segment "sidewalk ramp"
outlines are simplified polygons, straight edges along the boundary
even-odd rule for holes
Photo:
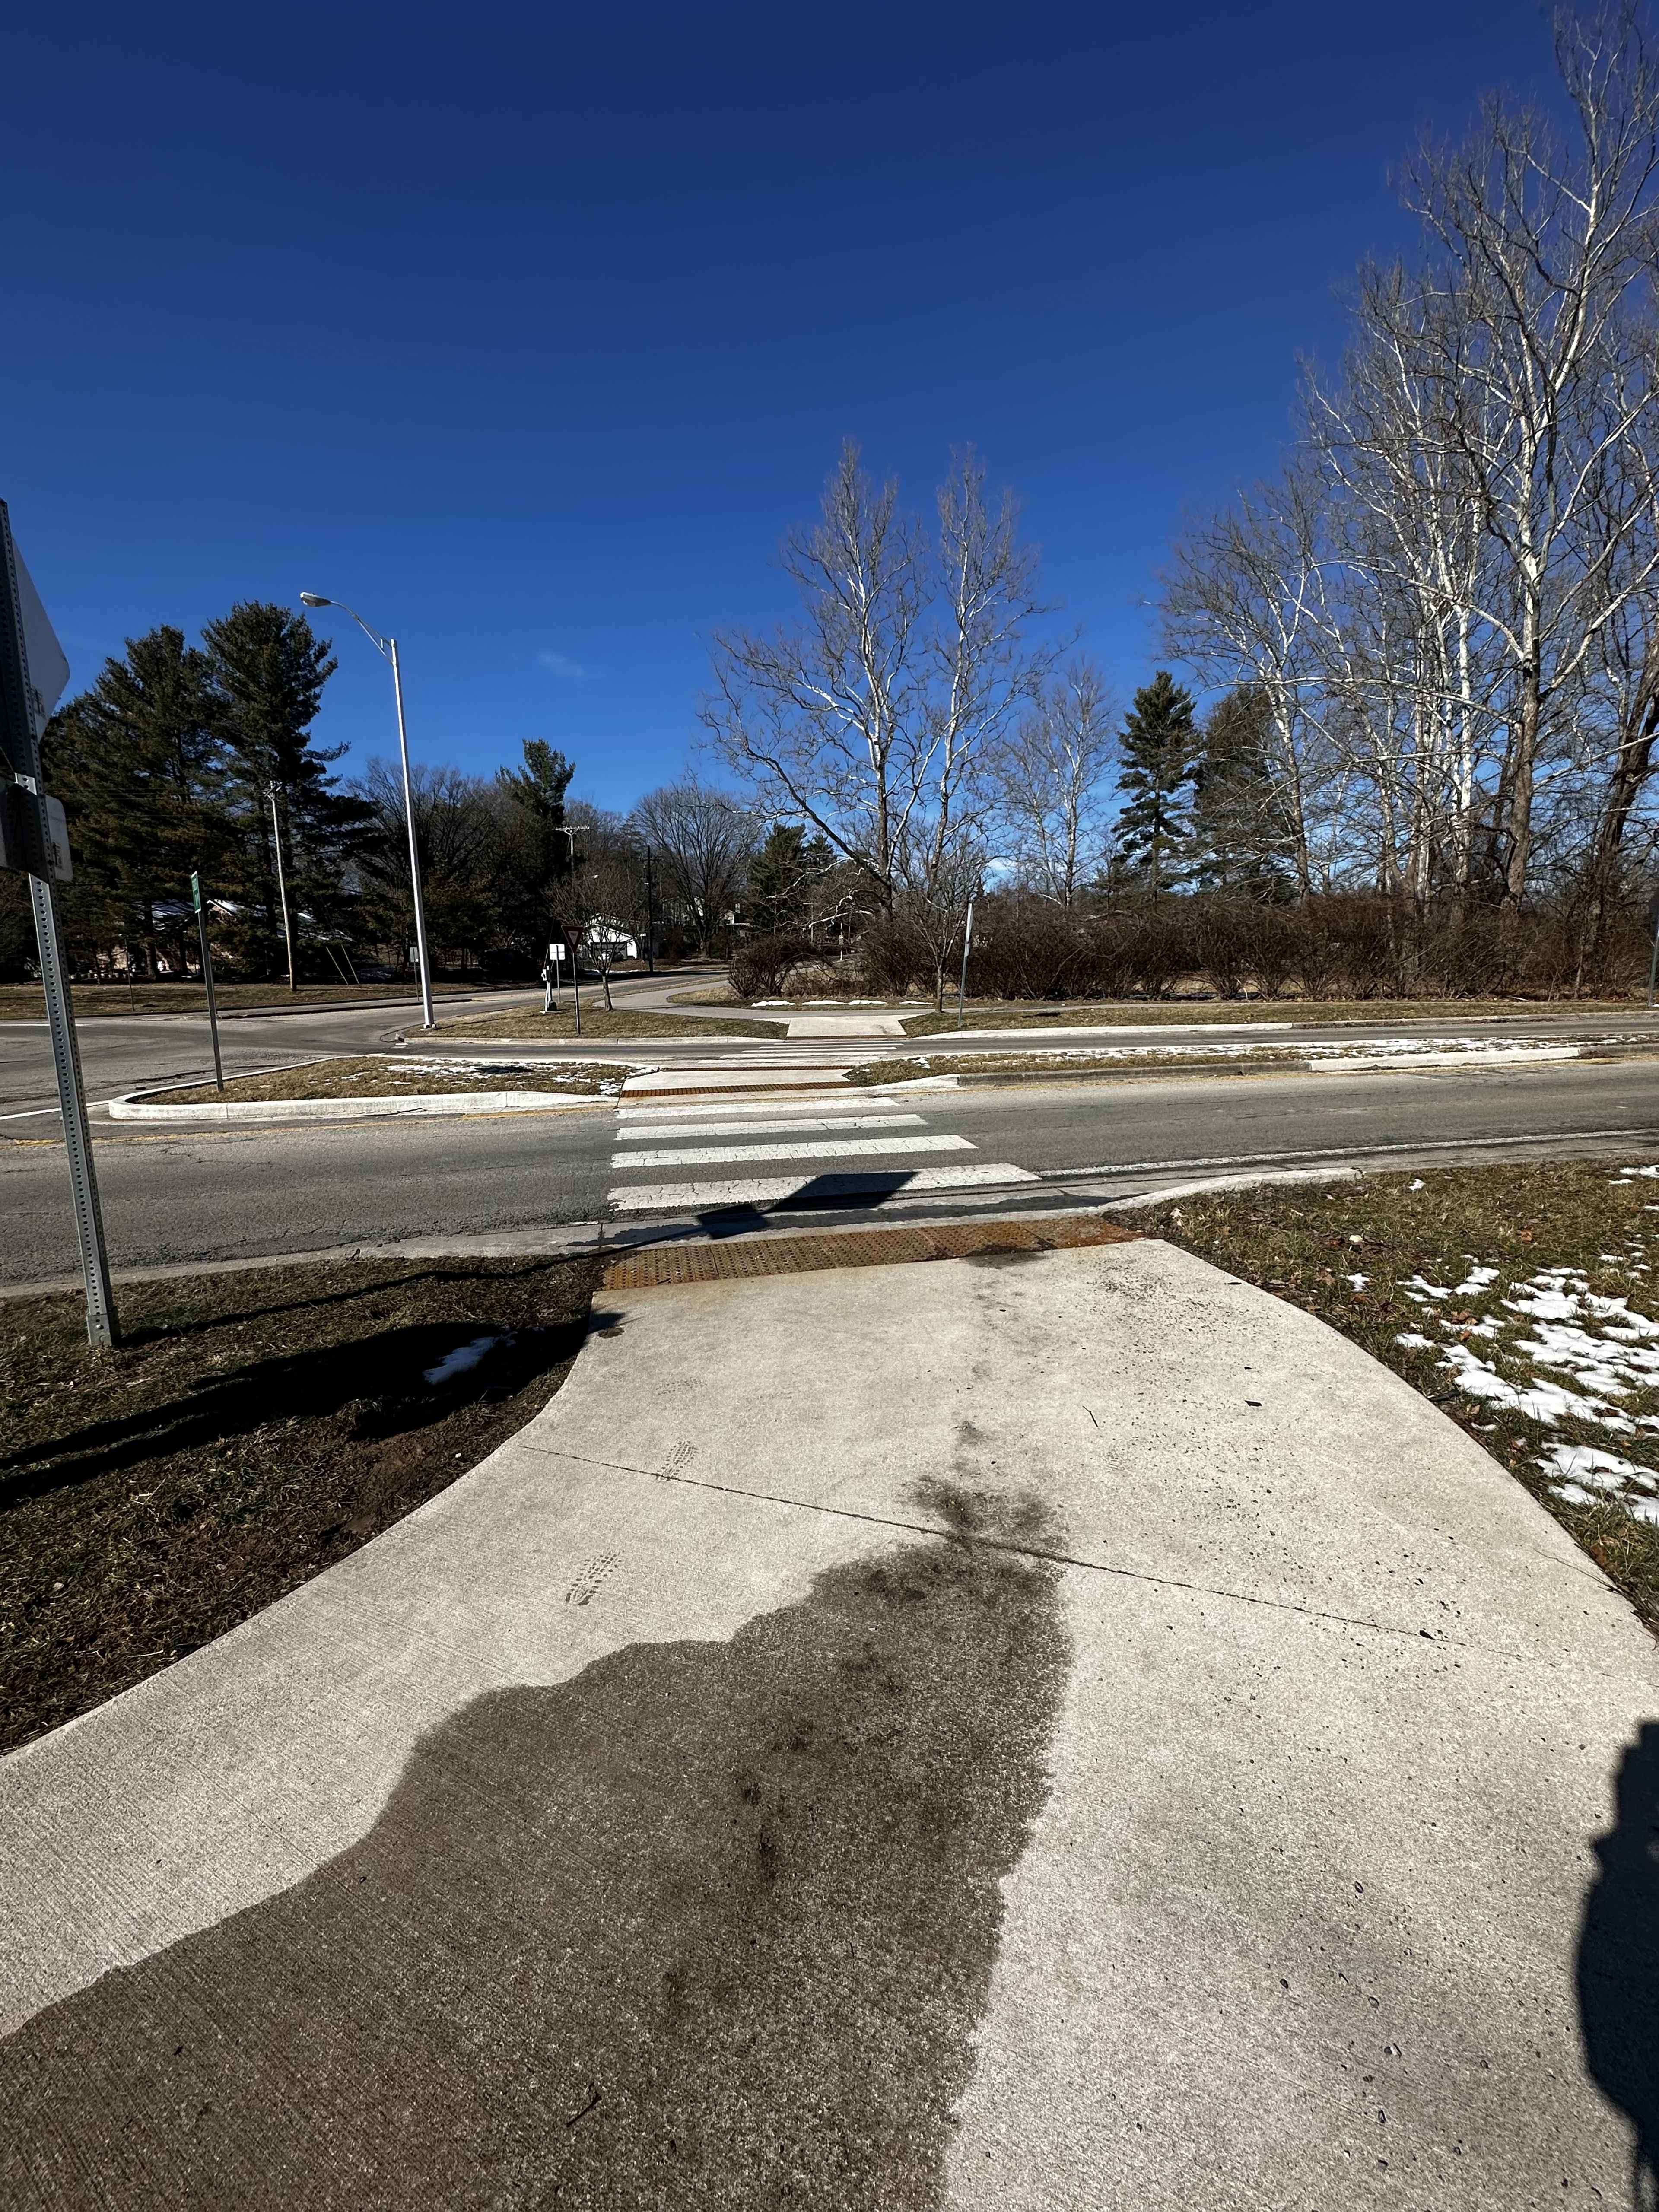
[[[1659,1663],[1629,1608],[1523,1490],[1435,1407],[1305,1314],[1151,1238],[1049,1248],[1029,1225],[1002,1250],[937,1238],[920,1265],[820,1237],[764,1273],[619,1267],[568,1382],[532,1426],[407,1521],[216,1644],[0,1765],[8,1937],[0,1952],[0,2199],[9,2207],[754,2207],[1291,2212],[1636,2206],[1651,2183],[1659,2090]]]

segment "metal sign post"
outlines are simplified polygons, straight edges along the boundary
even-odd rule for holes
[[[969,956],[972,941],[975,899],[970,899],[967,906],[961,973],[958,1015],[959,1022],[965,1018],[966,984]]]
[[[15,546],[6,503],[0,500],[0,767],[9,770],[21,787],[21,805],[32,818],[32,853],[26,858],[85,1287],[88,1340],[95,1346],[113,1346],[118,1340],[65,963],[63,957],[53,882],[56,868],[68,864],[55,860],[48,810],[41,787],[40,736],[70,675],[67,663]]]
[[[222,1092],[224,1086],[222,1073],[211,956],[206,915],[206,904],[202,893],[199,872],[192,872],[191,884],[192,904],[198,918],[203,974],[210,1031],[216,1086]]]

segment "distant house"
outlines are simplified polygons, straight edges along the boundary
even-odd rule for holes
[[[637,938],[623,923],[600,915],[590,922],[581,939],[584,951],[602,965],[635,961],[640,957]]]

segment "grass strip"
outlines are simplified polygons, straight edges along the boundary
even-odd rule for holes
[[[205,999],[200,983],[122,985],[76,983],[72,987],[73,1008],[79,1018],[161,1013],[205,1016]],[[218,983],[215,991],[220,1011],[287,1006],[300,1004],[321,1006],[417,999],[417,986],[368,983],[357,987],[341,984],[305,985],[291,994],[285,985]],[[39,984],[0,984],[0,1019],[46,1019],[44,995]],[[434,985],[434,999],[480,996],[480,986]]]
[[[1138,1049],[1131,1055],[1079,1050],[1028,1053],[989,1050],[899,1057],[859,1064],[845,1071],[848,1082],[870,1087],[933,1076],[1029,1076],[1039,1080],[1082,1075],[1130,1080],[1145,1073],[1182,1070],[1206,1074],[1237,1075],[1264,1068],[1307,1066],[1307,1048],[1266,1048],[1245,1054]]]
[[[786,1022],[732,1017],[704,1018],[653,1012],[639,1012],[584,1003],[581,1033],[583,1039],[645,1039],[673,1036],[701,1036],[713,1039],[734,1036],[778,1037],[787,1036]],[[575,1038],[574,1015],[567,1000],[562,1010],[544,1015],[538,1007],[439,1024],[445,1036],[516,1040]]]
[[[1659,1413],[1659,1389],[1631,1389],[1613,1401],[1620,1415],[1639,1425],[1632,1434],[1570,1416],[1544,1421],[1462,1388],[1449,1348],[1461,1345],[1516,1386],[1547,1380],[1579,1392],[1572,1371],[1519,1350],[1534,1339],[1538,1323],[1507,1307],[1544,1269],[1575,1270],[1593,1297],[1620,1298],[1650,1320],[1659,1308],[1659,1286],[1650,1270],[1659,1263],[1659,1182],[1620,1178],[1617,1165],[1599,1161],[1449,1169],[1421,1176],[1371,1176],[1323,1190],[1291,1185],[1194,1196],[1133,1214],[1134,1224],[1194,1252],[1327,1322],[1431,1398],[1525,1486],[1590,1555],[1650,1628],[1659,1630],[1659,1528],[1609,1496],[1575,1503],[1539,1464],[1553,1447],[1582,1445],[1659,1474],[1659,1429],[1638,1426]],[[1476,1267],[1497,1271],[1479,1290],[1466,1289]],[[1448,1294],[1434,1297],[1416,1284],[1440,1285]],[[1400,1344],[1401,1336],[1428,1340],[1428,1346]]]
[[[586,1261],[310,1263],[125,1287],[118,1297],[125,1343],[114,1352],[88,1346],[80,1297],[60,1294],[7,1301],[0,1358],[0,1749],[9,1749],[102,1702],[230,1628],[352,1551],[459,1477],[541,1410],[562,1381],[583,1338],[598,1263]],[[493,1340],[482,1356],[432,1382],[428,1374],[481,1337]]]
[[[617,1095],[635,1064],[610,1062],[527,1063],[500,1060],[458,1062],[374,1055],[332,1059],[228,1080],[222,1094],[211,1082],[143,1095],[145,1104],[207,1104],[239,1102],[254,1103],[300,1099],[324,1101],[521,1091],[611,1097]]]
[[[1026,1002],[970,1004],[964,1016],[929,1012],[909,1016],[902,1024],[906,1035],[918,1037],[980,1029],[1185,1024],[1224,1025],[1276,1021],[1299,1025],[1415,1020],[1450,1021],[1499,1016],[1520,1019],[1544,1013],[1628,1012],[1636,1000],[1522,1000],[1515,999],[1325,1000],[1276,1000],[1244,1001],[1083,1002],[1044,1006]]]

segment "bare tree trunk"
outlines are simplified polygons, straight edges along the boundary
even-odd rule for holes
[[[1659,671],[1655,672],[1655,689],[1644,685],[1646,704],[1640,704],[1620,744],[1604,797],[1586,876],[1586,896],[1580,936],[1578,974],[1599,955],[1604,934],[1608,899],[1630,815],[1652,767],[1652,751],[1659,730]]]
[[[1522,669],[1520,709],[1512,728],[1507,798],[1504,817],[1505,845],[1503,905],[1511,912],[1518,908],[1524,894],[1531,849],[1533,799],[1541,714],[1539,671],[1535,661],[1529,660]]]

